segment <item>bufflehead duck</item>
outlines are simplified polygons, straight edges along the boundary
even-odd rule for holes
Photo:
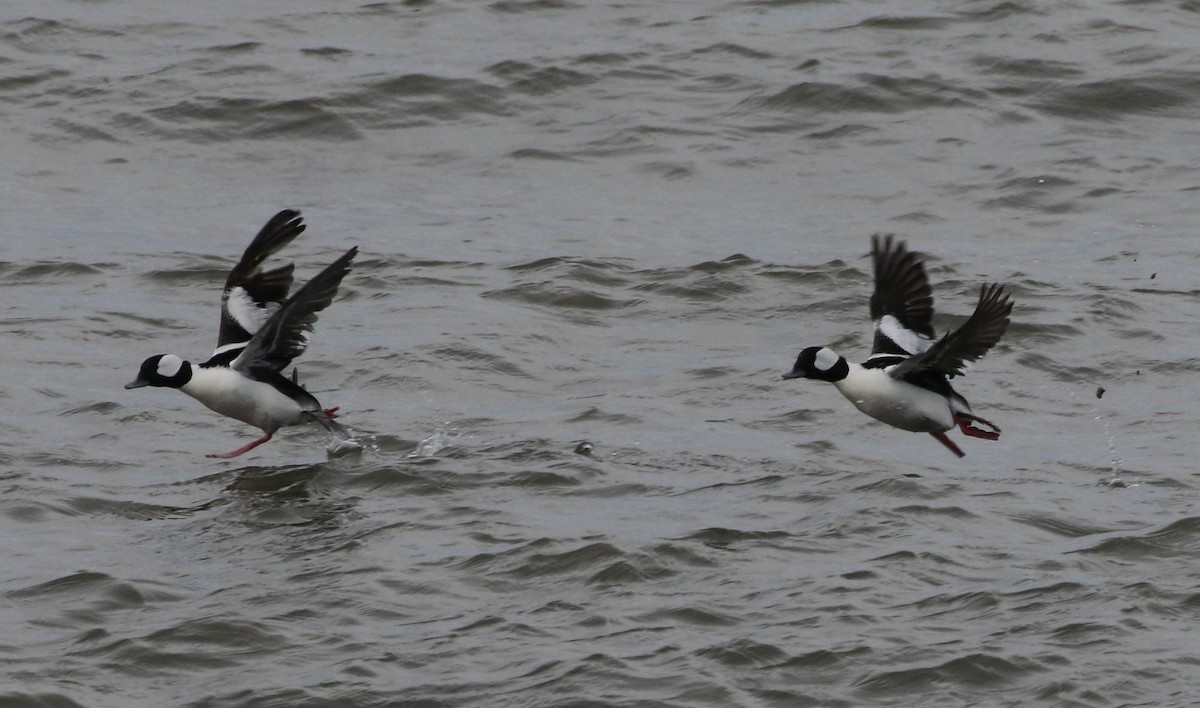
[[[337,408],[323,409],[318,400],[298,383],[295,369],[289,379],[281,371],[305,350],[318,313],[331,303],[358,249],[351,248],[288,298],[293,278],[293,263],[267,271],[260,269],[262,262],[306,230],[298,211],[284,210],[268,221],[249,246],[227,278],[222,296],[222,311],[217,348],[207,361],[196,365],[173,354],[159,354],[143,361],[136,379],[124,387],[128,389],[150,386],[177,388],[216,412],[262,429],[265,435],[231,452],[208,456],[226,459],[236,457],[270,440],[277,429],[314,419],[332,432],[341,432],[335,420]]]
[[[922,260],[890,235],[881,239],[878,235],[871,237],[875,287],[870,300],[870,314],[875,326],[872,354],[863,364],[851,363],[828,347],[810,347],[801,351],[792,370],[784,374],[784,379],[805,378],[830,382],[863,413],[895,427],[913,432],[928,432],[960,458],[965,454],[944,433],[956,426],[967,436],[996,441],[1001,431],[998,426],[973,414],[966,399],[954,391],[947,379],[963,374],[968,363],[983,356],[1005,333],[1012,305],[1001,284],[982,285],[974,314],[958,328],[935,340],[932,326],[933,302],[931,289]]]

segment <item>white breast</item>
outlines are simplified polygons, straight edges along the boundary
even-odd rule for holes
[[[916,432],[939,432],[947,430],[955,426],[952,408],[946,398],[929,390],[893,378],[883,369],[865,369],[860,364],[849,363],[850,371],[844,379],[834,382],[840,392],[862,412],[876,419],[898,428]]]
[[[224,367],[201,368],[194,367],[192,379],[180,389],[214,411],[259,428],[267,432],[273,432],[280,427],[300,422],[302,409],[299,404],[267,384],[250,379],[231,369]]]

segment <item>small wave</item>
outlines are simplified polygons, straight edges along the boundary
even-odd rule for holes
[[[709,659],[730,667],[741,667],[770,666],[784,663],[788,658],[787,652],[777,646],[744,639],[738,639],[719,645],[702,649],[696,652],[698,656]]]
[[[589,586],[621,586],[657,580],[675,575],[674,571],[656,563],[644,555],[631,558],[621,559],[601,569],[589,577],[586,582]]]
[[[572,162],[581,162],[579,160],[568,153],[552,151],[544,149],[526,148],[522,148],[509,153],[509,156],[515,159],[527,159]]]
[[[549,554],[535,553],[507,572],[508,574],[521,578],[531,578],[575,572],[588,569],[600,563],[614,561],[623,557],[623,552],[611,543],[592,543],[567,551]]]
[[[226,491],[250,492],[274,495],[294,495],[302,497],[308,496],[310,487],[319,476],[325,472],[326,468],[324,464],[307,464],[281,467],[247,466],[238,470],[226,487]]]
[[[490,4],[489,8],[496,12],[509,14],[553,10],[561,10],[570,9],[576,6],[563,0],[499,0]]]
[[[132,582],[120,580],[102,572],[82,571],[31,586],[8,591],[4,596],[13,599],[32,599],[62,603],[67,602],[67,597],[76,606],[89,606],[98,611],[108,611],[143,607],[149,603],[178,601],[184,598],[156,584],[145,582]]]
[[[1027,514],[1017,514],[1010,517],[1016,521],[1061,536],[1069,538],[1077,538],[1112,531],[1108,529],[1102,529],[1086,522],[1070,521],[1058,515],[1038,514],[1031,513]]]
[[[368,77],[356,88],[323,101],[321,105],[331,111],[357,129],[384,130],[419,127],[424,125],[458,122],[479,114],[502,115],[510,113],[505,89],[472,79],[451,78],[425,74],[407,74],[402,76]]]
[[[790,538],[792,534],[782,531],[745,531],[726,528],[714,527],[701,530],[690,534],[680,539],[697,541],[709,547],[724,549],[737,544],[750,541],[771,540]]]
[[[1117,645],[1122,638],[1129,636],[1129,630],[1118,626],[1094,622],[1072,622],[1055,628],[1047,634],[1047,641],[1051,644],[1066,647],[1086,647],[1110,645]]]
[[[1200,517],[1191,517],[1178,520],[1160,529],[1143,534],[1106,534],[1107,538],[1071,552],[1109,556],[1134,561],[1148,561],[1160,559],[1183,558],[1200,558]]]
[[[201,265],[178,268],[156,269],[146,271],[139,273],[139,277],[158,283],[169,285],[178,285],[182,283],[201,285],[213,288],[224,282],[232,266],[231,262],[209,256],[203,256],[199,258],[207,262]],[[196,258],[193,256],[183,256],[187,258]]]
[[[772,54],[739,44],[727,42],[721,42],[693,50],[691,54],[700,55],[707,55],[711,54],[726,55],[742,58],[761,60],[773,58]]]
[[[644,422],[641,417],[623,413],[614,413],[606,412],[597,407],[593,406],[565,420],[569,423],[584,423],[601,422],[610,424],[640,426]]]
[[[510,60],[488,67],[487,71],[497,77],[508,81],[508,89],[531,96],[541,96],[572,88],[585,86],[596,81],[595,77],[579,71],[553,66],[537,66],[524,62]]]
[[[554,472],[538,471],[525,471],[518,473],[507,480],[504,484],[508,486],[544,488],[572,487],[578,485],[579,481],[567,475]]]
[[[1079,382],[1087,383],[1106,380],[1111,373],[1093,366],[1072,366],[1061,362],[1047,355],[1031,352],[1027,352],[1018,357],[1018,362],[1021,366],[1050,374],[1057,381],[1070,383]]]
[[[1200,79],[1193,73],[1169,72],[1110,79],[1063,86],[1058,84],[1047,86],[1025,105],[1047,114],[1088,121],[1117,121],[1132,115],[1158,115],[1185,117],[1193,113],[1200,94]]]
[[[202,657],[211,652],[272,652],[287,644],[284,635],[271,630],[266,623],[248,620],[207,618],[188,621],[150,633],[143,639],[146,643],[164,650],[170,648],[172,653],[183,651],[196,654]]]
[[[634,298],[624,299],[609,297],[596,292],[552,283],[532,283],[485,292],[483,297],[512,301],[558,309],[595,311],[618,310],[633,307],[642,303],[642,299]]]
[[[930,689],[948,684],[969,687],[975,691],[986,686],[1002,686],[1030,673],[1042,670],[1039,665],[1028,661],[1011,660],[985,653],[972,653],[940,664],[877,672],[858,682],[857,687],[867,694],[893,697],[900,695],[925,692]]]
[[[439,347],[431,352],[432,356],[441,361],[467,369],[473,369],[529,379],[529,374],[524,371],[517,365],[494,353],[467,346],[454,346],[452,347]]]
[[[678,623],[703,627],[723,627],[736,625],[741,622],[737,617],[710,610],[692,607],[680,607],[647,613],[637,618],[638,620],[652,625],[662,623],[674,624]]]
[[[794,112],[805,114],[861,112],[866,113],[898,113],[935,107],[966,107],[986,99],[987,93],[932,77],[915,78],[876,74],[864,74],[857,77],[857,81],[836,84],[816,81],[805,81],[794,84],[776,93],[746,100],[740,107],[751,112],[766,110]]]
[[[194,96],[169,106],[152,108],[140,115],[128,115],[130,119],[162,138],[204,143],[220,143],[244,140],[282,140],[353,141],[363,138],[358,129],[340,113],[326,106],[324,99],[308,99],[272,100],[216,96]]]
[[[420,473],[420,468],[406,465],[382,464],[354,474],[341,483],[348,489],[360,490],[374,494],[383,493],[401,495],[408,497],[435,496],[446,494],[464,485],[464,479],[456,479],[452,482],[444,481],[436,476]]]
[[[641,571],[614,569],[616,564],[635,560],[612,544],[599,542],[589,543],[561,552],[546,552],[548,548],[561,544],[547,539],[539,539],[500,553],[480,553],[462,562],[461,567],[479,572],[495,573],[521,580],[528,580],[551,576],[584,574],[588,583],[599,576],[603,579],[603,573],[610,572],[614,581],[619,577],[636,577]],[[651,561],[645,568],[649,573],[654,565]]]
[[[64,694],[54,693],[36,693],[16,692],[14,693],[0,693],[0,704],[10,708],[85,708]]]
[[[8,264],[1,276],[6,284],[19,285],[49,284],[60,283],[77,283],[78,279],[93,276],[99,276],[105,274],[105,269],[96,265],[82,263],[62,262],[60,263],[41,263],[18,267]]]

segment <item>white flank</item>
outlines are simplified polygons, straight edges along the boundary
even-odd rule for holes
[[[195,366],[191,380],[180,389],[216,412],[254,426],[271,433],[280,427],[299,422],[303,410],[300,405],[268,384],[250,379],[231,369],[224,367],[203,368]]]
[[[878,420],[901,429],[917,432],[941,432],[954,427],[955,423],[950,401],[936,393],[912,384],[892,378],[885,369],[867,369],[856,363],[849,363],[850,370],[845,379],[834,382],[840,392],[862,412]]]

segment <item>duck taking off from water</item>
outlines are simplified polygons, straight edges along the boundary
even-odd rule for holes
[[[160,354],[146,359],[128,389],[150,386],[175,388],[196,399],[214,411],[261,429],[265,435],[231,452],[209,456],[227,459],[239,456],[270,440],[278,428],[314,420],[332,432],[343,433],[335,420],[337,408],[324,409],[314,396],[298,383],[295,370],[290,378],[281,372],[305,350],[318,314],[331,303],[358,249],[351,248],[288,298],[293,279],[293,263],[264,272],[260,267],[264,260],[288,244],[306,228],[298,211],[284,210],[271,219],[255,237],[227,278],[222,297],[222,311],[217,348],[208,360],[197,365],[173,354]]]
[[[902,430],[929,433],[960,458],[965,454],[945,433],[956,426],[967,436],[989,440],[999,439],[1000,427],[974,414],[967,401],[950,386],[949,379],[963,374],[968,364],[981,357],[998,342],[1008,326],[1012,304],[1002,284],[982,285],[975,312],[959,327],[935,340],[932,324],[933,306],[932,292],[922,260],[892,236],[871,238],[875,288],[870,300],[870,315],[875,325],[872,353],[863,364],[852,363],[828,347],[810,347],[801,351],[792,370],[784,374],[784,379],[805,378],[830,382],[863,413]]]

